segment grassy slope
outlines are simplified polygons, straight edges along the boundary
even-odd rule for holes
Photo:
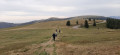
[[[31,29],[33,30],[30,29],[28,30],[19,30],[5,31],[1,31],[0,36],[0,47],[4,47],[2,48],[0,48],[0,53],[5,52],[11,50],[22,48],[27,45],[38,43],[44,42],[45,41],[49,39],[47,38],[50,38],[52,33],[49,33],[52,32],[52,30],[50,29],[33,29],[35,30]],[[51,31],[49,32],[47,31]]]
[[[30,25],[17,27],[4,29],[0,29],[1,30],[0,33],[0,52],[1,54],[8,51],[13,50],[19,49],[32,44],[36,44],[41,43],[46,41],[50,38],[52,33],[54,32],[56,28],[60,28],[62,30],[62,34],[59,36],[62,37],[60,42],[62,42],[72,44],[79,45],[83,45],[85,44],[87,46],[86,44],[93,45],[97,45],[94,43],[101,43],[101,45],[103,45],[107,43],[111,45],[116,43],[117,44],[119,44],[120,43],[119,39],[120,41],[120,30],[114,30],[108,29],[103,26],[105,26],[104,24],[100,25],[99,26],[100,30],[97,30],[97,27],[92,27],[92,25],[90,29],[81,28],[83,29],[74,29],[70,28],[73,26],[67,27],[66,28],[65,24],[67,20],[63,21],[54,21],[39,23],[37,23]],[[73,20],[71,21],[72,25],[75,25],[76,20]],[[78,22],[82,23],[85,21],[82,20]],[[117,43],[116,42],[114,43],[111,42],[115,42],[113,41],[117,41]],[[89,23],[93,23],[91,22],[93,21],[89,22]]]
[[[99,31],[97,27],[92,27],[92,26],[88,29],[83,28],[81,29],[69,29],[65,28],[67,29],[61,29],[64,31],[61,36],[62,36],[62,41],[67,43],[80,44],[94,43],[99,42],[112,41],[117,41],[118,40],[119,42],[120,38],[120,33],[119,35],[120,31],[120,30],[114,30],[108,29],[102,26],[105,26],[105,24],[100,24],[96,26],[99,26],[100,30],[99,28]]]
[[[1,29],[0,34],[0,54],[4,54],[2,53],[12,50],[21,49],[19,48],[24,48],[26,46],[33,44],[38,44],[49,40],[49,38],[50,38],[53,31],[53,29],[47,29],[49,28],[43,29],[45,28],[41,29],[37,28],[30,29],[32,28],[23,28],[29,26],[30,25],[26,25],[28,26],[13,27],[14,28]]]
[[[60,36],[61,38],[59,42],[62,42],[67,44],[59,45],[60,43],[58,44],[58,48],[62,48],[61,49],[63,48],[64,52],[62,53],[61,51],[59,54],[70,55],[74,54],[72,55],[118,55],[120,54],[119,50],[120,52],[120,29],[114,30],[116,29],[107,29],[105,26],[105,24],[98,24],[97,27],[90,26],[90,28],[88,29],[84,28],[78,29],[73,29],[69,28],[69,29],[67,28],[63,29],[62,28],[63,32]],[[99,26],[99,31],[98,29]],[[68,45],[71,44],[70,46]]]

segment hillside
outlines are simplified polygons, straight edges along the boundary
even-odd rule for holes
[[[88,18],[94,19],[105,20],[109,17],[100,16],[94,15],[83,15],[85,16],[81,16],[71,17],[71,19],[90,19]]]
[[[102,55],[119,55],[120,43],[120,33],[119,35],[120,31],[118,28],[118,30],[110,29],[106,28],[104,23],[98,24],[97,27],[90,26],[90,28],[89,29],[83,28],[73,29],[72,27],[76,25],[76,20],[78,20],[78,19],[72,19],[71,22],[72,26],[68,27],[66,26],[66,22],[67,20],[58,21],[40,22],[39,24],[39,22],[29,25],[17,27],[4,29],[0,29],[0,55],[48,55],[46,54],[55,55],[87,55],[91,54],[92,55],[97,55],[95,54]],[[61,33],[59,33],[59,34],[56,41],[54,42],[52,39],[52,33],[54,33],[56,29],[61,29]],[[79,25],[80,23],[84,23],[84,21],[83,19],[79,19]],[[97,20],[96,22],[102,22],[101,20]],[[89,21],[89,24],[93,23],[91,22],[93,21]],[[99,26],[99,31],[98,29]]]
[[[0,28],[5,28],[17,26],[17,24],[12,23],[0,22]]]
[[[120,19],[120,16],[110,16],[111,18]]]
[[[24,23],[18,24],[11,23],[1,22],[0,24],[0,28],[6,28],[18,26],[32,24],[38,22],[42,22],[55,21],[65,20],[78,19],[84,19],[82,18],[86,19],[90,18],[102,20],[106,20],[107,18],[108,17],[100,16],[91,15],[87,15],[85,16],[79,16],[66,18],[59,18],[53,17],[43,20],[36,20]]]

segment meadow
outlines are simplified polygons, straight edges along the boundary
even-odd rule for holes
[[[14,27],[10,28],[0,29],[0,55],[120,55],[120,29],[110,29],[106,28],[106,27],[105,23],[97,24],[96,28],[91,25],[90,26],[88,29],[83,27],[77,29],[71,28],[76,25],[76,20],[80,21],[79,22],[79,24],[84,23],[84,20],[79,19],[75,19],[71,20],[71,21],[72,26],[66,26],[66,21],[68,20],[58,21],[54,21],[44,22],[36,23],[29,25]],[[61,33],[59,33],[56,41],[55,42],[51,40],[52,35],[55,31],[57,29],[61,29]],[[98,20],[95,22],[102,22],[102,20]],[[93,23],[93,21],[89,21],[89,24],[91,24]]]

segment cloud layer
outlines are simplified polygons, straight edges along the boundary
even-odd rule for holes
[[[120,0],[0,0],[0,8],[1,6],[0,13],[0,21],[11,22],[18,23],[25,22],[33,20],[44,19],[48,18],[52,16],[59,17],[69,17],[73,16],[86,15],[95,15],[110,16],[120,16]]]

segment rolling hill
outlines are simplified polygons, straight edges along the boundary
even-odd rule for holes
[[[14,28],[0,29],[0,55],[118,55],[120,54],[119,50],[120,52],[120,29],[114,30],[116,29],[109,29],[105,27],[105,23],[97,24],[96,28],[95,26],[94,28],[91,24],[89,29],[83,28],[79,28],[77,29],[71,28],[76,25],[76,20],[78,20],[78,19],[71,19],[70,21],[72,26],[69,26],[69,27],[65,25],[67,20],[56,21],[38,22],[33,24],[21,26],[15,27]],[[59,33],[55,42],[52,39],[52,35],[55,31],[57,29],[61,29],[61,33]],[[80,23],[84,23],[84,19],[79,19],[79,24]],[[96,20],[96,22],[100,22],[103,20]],[[93,21],[88,21],[88,23],[93,23]],[[99,30],[98,28],[99,26]]]
[[[17,24],[4,22],[0,22],[0,28],[5,28],[17,26]]]
[[[110,16],[111,18],[120,19],[120,16]]]
[[[66,18],[59,18],[53,17],[43,20],[37,20],[24,23],[19,24],[9,23],[4,22],[0,22],[0,28],[7,28],[16,26],[25,25],[32,24],[38,22],[42,22],[55,21],[65,20],[78,19],[89,19],[90,18],[102,20],[105,20],[109,17],[99,16],[91,15],[87,15],[85,16],[79,16]]]
[[[82,16],[70,17],[72,19],[90,19],[88,18],[95,19],[102,20],[106,20],[108,17],[101,16],[89,15],[86,15]]]

